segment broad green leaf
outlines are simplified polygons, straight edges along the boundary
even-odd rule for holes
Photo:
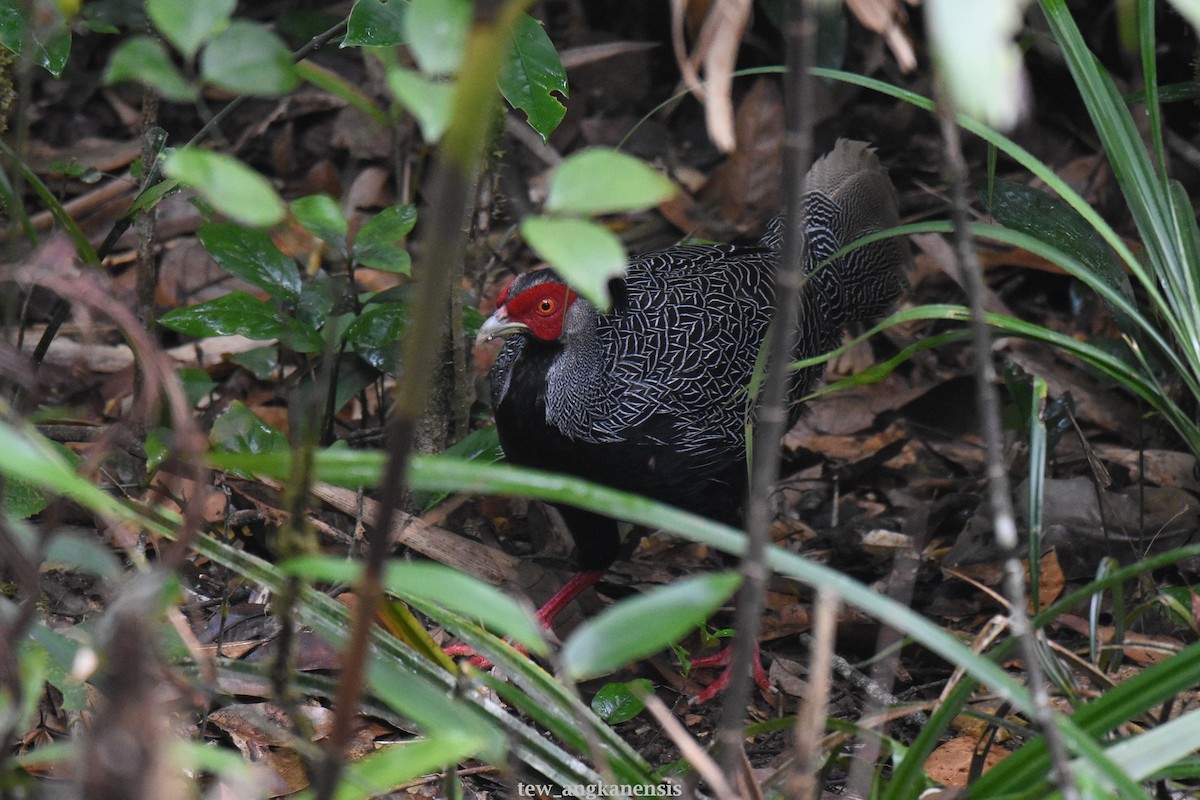
[[[1023,105],[1025,88],[1022,78],[1021,51],[1014,39],[1022,24],[1022,9],[1028,0],[928,0],[927,19],[941,78],[945,81],[956,107],[966,114],[1002,130],[1010,129],[1018,121]]]
[[[1028,234],[1076,259],[1090,269],[1097,278],[1133,302],[1134,296],[1129,280],[1115,254],[1099,234],[1082,216],[1063,201],[1032,187],[997,178],[991,193],[984,199],[997,222],[1008,228]],[[1134,323],[1118,308],[1108,305],[1125,333],[1136,334]]]
[[[293,309],[294,314],[297,321],[315,330],[326,326],[332,318],[334,305],[334,290],[333,281],[328,272],[322,270],[318,272],[308,281],[303,286],[300,296]]]
[[[472,8],[471,0],[412,0],[402,20],[405,38],[421,71],[427,75],[450,75],[456,73],[461,62],[466,41],[471,26]]]
[[[389,87],[398,100],[416,119],[426,142],[435,143],[441,138],[450,120],[454,95],[454,84],[428,79],[413,71],[397,66],[388,67],[387,76]]]
[[[346,238],[348,230],[348,223],[336,201],[331,196],[321,194],[302,197],[292,202],[291,210],[297,221],[308,231],[333,247],[340,253],[344,255],[346,251]]]
[[[226,90],[241,94],[264,95],[281,95],[293,90],[299,83],[290,52],[284,43],[273,33],[264,27],[245,22],[236,21],[207,44],[200,58],[200,71],[204,80]]]
[[[555,170],[551,177],[545,207],[546,212],[591,215],[638,210],[657,205],[676,194],[677,188],[672,182],[641,160],[612,149],[602,148],[591,148],[568,157]]]
[[[229,357],[229,361],[238,365],[248,370],[262,381],[271,377],[279,367],[279,349],[274,346],[265,346],[235,354]]]
[[[527,15],[522,15],[517,21],[513,34],[513,41],[499,78],[499,87],[506,100],[514,107],[524,111],[531,126],[546,140],[565,116],[565,107],[553,93],[568,97],[567,77],[557,52],[541,24]]]
[[[107,84],[114,84],[123,81],[135,81],[149,86],[165,99],[180,102],[193,101],[197,95],[196,88],[186,81],[175,66],[162,43],[147,36],[134,36],[123,43],[112,53],[105,71],[103,81]]]
[[[245,224],[264,227],[275,224],[283,219],[286,211],[284,204],[275,190],[265,178],[236,159],[223,154],[191,147],[185,147],[169,155],[163,166],[165,174],[195,188],[217,211]]]
[[[412,229],[416,220],[416,209],[411,204],[392,206],[381,211],[365,223],[356,235],[352,253],[354,261],[358,264],[380,270],[408,274],[411,267],[411,259],[408,253],[399,243]]]
[[[334,800],[365,800],[391,794],[416,777],[437,772],[477,755],[487,746],[488,740],[485,736],[459,731],[447,731],[417,740],[383,745],[373,752],[349,763],[334,795]],[[298,800],[311,800],[312,792],[302,792],[295,796]]]
[[[277,309],[268,303],[241,291],[236,291],[207,302],[183,308],[175,309],[164,314],[159,321],[163,326],[175,331],[199,338],[237,334],[253,339],[266,340],[278,339],[284,334],[285,326]]]
[[[204,247],[220,266],[236,277],[265,291],[274,298],[290,302],[297,300],[301,291],[301,275],[294,259],[280,251],[264,231],[232,223],[217,222],[201,225],[197,235]]]
[[[213,445],[236,453],[257,454],[284,451],[288,450],[287,438],[282,432],[264,422],[240,401],[233,401],[225,412],[214,421],[209,438]]]
[[[629,720],[638,715],[646,707],[642,697],[653,693],[651,681],[644,679],[636,679],[628,682],[610,683],[604,685],[591,700],[591,709],[601,718],[612,726]]]
[[[347,21],[347,31],[340,47],[357,46],[380,47],[394,46],[404,43],[403,20],[408,3],[400,0],[356,0]]]
[[[607,308],[610,303],[608,281],[624,274],[627,264],[627,257],[619,239],[602,225],[587,220],[533,216],[522,221],[520,230],[527,243],[565,279],[581,295],[599,308]]]
[[[190,405],[195,406],[203,399],[208,396],[217,385],[206,370],[198,368],[180,368],[177,373],[187,401]]]
[[[545,654],[547,647],[541,628],[532,612],[498,589],[450,567],[433,562],[394,561],[388,562],[383,579],[384,589],[402,599],[414,603],[428,603],[478,621],[497,634],[509,637],[539,654]],[[308,579],[331,583],[353,584],[360,578],[361,564],[330,556],[303,556],[285,561],[280,567],[287,573]]]
[[[408,319],[408,309],[405,303],[381,303],[369,305],[347,328],[343,335],[344,342],[363,357],[372,366],[382,371],[390,371],[398,349],[397,344],[406,329]]]
[[[0,1],[0,44],[15,54],[20,54],[28,38],[34,47],[33,59],[55,78],[60,78],[67,62],[71,44],[71,31],[61,9],[51,6],[46,8],[38,7],[34,12],[39,15],[46,14],[44,19],[39,16],[38,23],[30,33],[25,4],[11,0]]]
[[[572,679],[581,680],[606,674],[628,663],[655,653],[680,639],[709,618],[733,593],[741,582],[739,574],[726,572],[688,578],[617,603],[580,627],[565,642],[561,655],[563,670]]]
[[[146,12],[158,30],[189,60],[194,57],[201,44],[214,35],[223,31],[229,26],[230,18],[236,4],[235,0],[146,0]]]

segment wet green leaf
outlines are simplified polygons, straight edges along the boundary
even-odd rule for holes
[[[252,454],[286,451],[288,447],[287,438],[282,432],[264,422],[240,401],[233,401],[225,412],[215,420],[209,438],[213,445],[232,452]]]
[[[385,271],[408,274],[411,268],[411,258],[400,242],[411,232],[416,220],[416,210],[414,206],[406,204],[392,206],[378,213],[364,224],[357,234],[353,248],[353,258],[357,264]]]
[[[645,703],[640,697],[653,693],[652,684],[648,679],[636,679],[632,681],[605,684],[592,699],[591,708],[600,718],[613,725],[627,721],[638,715],[645,707]]]
[[[311,195],[292,201],[291,210],[296,219],[307,231],[333,247],[340,253],[344,255],[346,251],[346,240],[348,228],[347,221],[336,201],[328,195]]]
[[[209,253],[229,273],[265,291],[273,297],[293,303],[301,294],[301,275],[294,259],[280,251],[274,244],[269,235],[261,230],[232,223],[219,222],[202,225],[198,232],[198,238]]]
[[[403,17],[409,3],[396,0],[385,2],[378,0],[357,0],[352,9],[347,22],[347,32],[341,47],[354,46],[385,47],[398,45],[404,43]]]
[[[565,107],[555,95],[569,96],[566,74],[558,54],[541,24],[527,15],[522,15],[518,20],[513,33],[513,42],[499,78],[499,86],[505,98],[512,106],[525,111],[529,123],[545,140],[559,124],[565,114]]]
[[[242,291],[236,291],[207,302],[166,312],[160,319],[160,324],[172,330],[199,338],[237,334],[260,340],[278,339],[283,335],[285,327],[277,308]]]

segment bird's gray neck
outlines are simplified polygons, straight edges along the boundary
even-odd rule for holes
[[[567,312],[564,323],[563,350],[548,369],[546,385],[546,420],[569,436],[590,428],[597,413],[602,413],[605,384],[603,376],[604,362],[598,330],[599,314],[592,305],[578,298]]]

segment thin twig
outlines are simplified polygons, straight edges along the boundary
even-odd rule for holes
[[[1044,673],[1039,660],[1038,644],[1028,616],[1028,606],[1009,480],[1005,470],[999,400],[995,384],[996,374],[991,352],[991,335],[985,320],[983,277],[969,230],[967,191],[968,169],[963,153],[954,109],[941,83],[935,80],[935,97],[944,149],[946,178],[950,193],[955,250],[969,301],[977,388],[977,402],[984,437],[988,493],[997,543],[1005,555],[1005,591],[1009,603],[1012,632],[1023,658],[1033,704],[1033,720],[1044,736],[1051,763],[1051,778],[1066,800],[1080,800],[1072,777],[1066,747],[1046,690]]]
[[[833,652],[837,618],[841,603],[839,596],[827,587],[818,585],[814,604],[813,643],[810,649],[809,685],[811,692],[807,695],[797,716],[794,747],[795,757],[787,785],[787,796],[798,800],[820,797],[820,790],[817,781],[823,735],[832,680]]]
[[[779,442],[788,428],[787,396],[790,374],[788,368],[800,328],[800,296],[804,283],[804,207],[805,177],[812,159],[811,70],[815,57],[816,15],[813,0],[789,0],[787,30],[788,68],[785,78],[787,129],[783,170],[787,197],[787,221],[782,256],[777,273],[775,311],[770,330],[769,353],[763,390],[757,410],[751,479],[745,523],[748,543],[740,568],[744,581],[738,596],[730,683],[717,736],[722,764],[731,775],[741,760],[743,720],[751,689],[749,678],[763,612],[768,575],[765,554],[772,514],[771,496],[779,475]]]

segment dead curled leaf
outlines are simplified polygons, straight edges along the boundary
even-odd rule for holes
[[[944,785],[956,788],[965,788],[968,784],[972,761],[975,757],[978,740],[972,737],[957,737],[942,744],[931,753],[925,765],[927,775],[932,779]],[[993,743],[988,749],[984,759],[982,771],[986,772],[1009,755],[1010,751],[1003,746]]]

